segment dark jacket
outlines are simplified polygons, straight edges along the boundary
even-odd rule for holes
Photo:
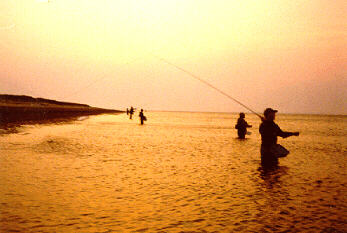
[[[285,132],[281,130],[279,126],[273,121],[266,121],[266,120],[262,122],[259,128],[259,131],[261,135],[262,145],[262,146],[269,147],[275,144],[277,144],[277,136],[279,136],[283,138],[285,138],[293,135],[293,133],[289,132]]]
[[[236,123],[235,128],[241,131],[246,131],[247,126],[248,127],[251,127],[251,125],[247,125],[249,124],[242,118],[238,118],[237,125]]]

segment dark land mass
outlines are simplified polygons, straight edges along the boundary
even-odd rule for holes
[[[122,113],[123,111],[93,107],[84,104],[65,102],[41,98],[34,98],[29,96],[19,95],[12,95],[0,94],[0,125],[6,125],[10,123],[27,123],[43,122],[48,120],[59,119],[64,119],[83,116],[103,114],[113,114]]]

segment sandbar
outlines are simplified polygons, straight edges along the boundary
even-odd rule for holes
[[[43,121],[53,119],[60,119],[83,116],[103,114],[118,114],[124,112],[119,110],[99,108],[97,107],[92,107],[86,104],[73,103],[69,102],[64,102],[42,98],[35,98],[30,96],[20,95],[14,95],[0,94],[0,124],[5,124],[19,122],[28,122]]]

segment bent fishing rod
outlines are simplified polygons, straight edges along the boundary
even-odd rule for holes
[[[156,55],[152,54],[152,56],[161,61],[172,66],[181,71],[187,74],[197,80],[212,88],[228,98],[239,104],[262,119],[263,119],[263,117],[244,104],[238,100],[234,98],[228,94],[214,86],[208,82],[201,78],[189,71],[168,61],[165,59]]]

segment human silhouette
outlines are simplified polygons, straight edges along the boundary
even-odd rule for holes
[[[143,113],[143,109],[142,108],[139,114],[141,125],[145,124],[144,123],[144,121],[148,120],[147,119],[144,115]]]
[[[244,113],[240,113],[239,116],[237,123],[235,126],[235,129],[236,127],[238,133],[238,137],[241,139],[245,139],[245,136],[247,132],[247,128],[253,127],[247,123],[244,118],[245,118],[245,114]]]
[[[129,115],[129,110],[130,109],[126,108],[126,114]]]
[[[262,139],[261,148],[261,162],[262,166],[266,167],[270,167],[278,165],[278,157],[282,157],[286,156],[289,152],[284,148],[277,143],[277,136],[284,138],[291,136],[299,136],[299,132],[286,132],[282,131],[278,125],[274,121],[277,110],[273,110],[272,108],[267,108],[264,112],[264,117],[261,124],[260,123],[259,131],[261,135],[261,141]]]
[[[134,114],[134,108],[131,106],[129,113],[130,115],[130,119],[132,119],[132,115]]]

